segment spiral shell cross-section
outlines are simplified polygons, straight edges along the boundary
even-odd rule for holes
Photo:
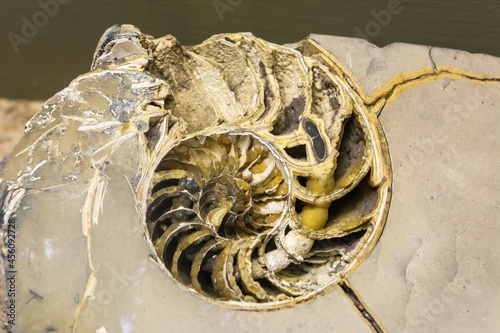
[[[265,42],[248,34],[216,35],[193,48],[184,48],[171,36],[156,42],[157,74],[167,81],[173,97],[164,101],[172,116],[170,121],[185,125],[185,131],[172,132],[164,142],[152,150],[143,193],[147,195],[146,223],[151,243],[157,254],[157,260],[178,283],[206,300],[228,307],[255,310],[270,310],[289,307],[314,299],[345,280],[369,255],[382,233],[389,207],[392,177],[388,147],[382,128],[373,109],[367,109],[361,88],[345,69],[313,41],[307,40],[292,49]],[[147,137],[152,139],[164,123],[159,122]]]
[[[252,134],[223,133],[189,138],[178,142],[163,158],[156,169],[151,190],[147,215],[149,233],[158,255],[173,278],[195,292],[213,299],[254,302],[270,300],[266,292],[253,277],[253,267],[259,246],[279,225],[288,211],[289,177],[274,148]]]

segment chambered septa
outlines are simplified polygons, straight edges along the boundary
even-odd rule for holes
[[[160,262],[177,282],[204,298],[226,306],[248,309],[272,309],[291,306],[311,299],[339,283],[361,263],[380,235],[385,219],[391,177],[387,149],[377,118],[364,107],[352,80],[338,74],[340,69],[327,59],[323,50],[311,41],[305,41],[294,50],[269,43],[247,34],[218,35],[195,47],[185,48],[172,35],[148,41],[151,52],[147,69],[167,83],[172,95],[164,102],[173,119],[184,122],[186,129],[165,147],[158,143],[151,152],[154,162],[149,168],[146,223],[151,242]]]

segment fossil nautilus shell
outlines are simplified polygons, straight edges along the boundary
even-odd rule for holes
[[[67,244],[67,251],[87,250],[99,241],[93,230],[107,227],[99,218],[103,199],[115,178],[106,176],[110,169],[123,175],[133,191],[145,243],[151,250],[151,259],[183,288],[207,300],[227,307],[258,310],[290,307],[315,298],[343,281],[367,257],[382,233],[389,205],[392,178],[387,144],[378,118],[365,104],[359,86],[349,72],[315,42],[307,39],[291,48],[272,44],[247,33],[217,35],[196,46],[184,47],[171,35],[155,39],[128,25],[110,27],[101,39],[95,54],[91,72],[81,76],[46,103],[43,110],[28,123],[25,136],[4,167],[4,202],[10,202],[6,215],[18,211],[19,231],[29,224],[26,211],[20,211],[30,200],[26,193],[41,188],[39,173],[50,167],[50,173],[61,177],[42,186],[53,191],[70,183],[87,189],[78,197],[82,208],[74,214],[82,225],[82,236]],[[91,267],[84,297],[78,297],[77,313],[92,296],[92,280],[98,270],[96,262],[105,259],[90,253],[82,264]],[[119,150],[122,158],[113,160]]]
[[[311,299],[332,286],[356,268],[367,255],[380,235],[384,222],[391,179],[387,148],[377,118],[366,109],[348,83],[353,78],[339,77],[323,60],[327,53],[313,54],[312,45],[303,44],[292,49],[268,43],[249,34],[227,34],[212,37],[200,45],[182,50],[172,36],[152,47],[168,49],[169,57],[157,56],[160,65],[152,71],[159,72],[171,87],[174,99],[170,108],[172,116],[187,120],[187,132],[157,156],[148,180],[146,222],[149,235],[159,259],[174,279],[198,295],[231,306],[251,309],[289,306]],[[185,73],[182,66],[191,68],[193,75],[187,86],[179,86],[178,77]],[[205,118],[206,112],[199,109],[201,103],[209,116],[203,124],[196,120],[198,115]],[[204,101],[194,104],[189,101],[195,93]],[[187,99],[176,100],[179,95]]]

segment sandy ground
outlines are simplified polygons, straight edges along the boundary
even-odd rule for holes
[[[23,134],[25,124],[34,114],[40,110],[44,102],[42,101],[16,100],[12,100],[0,98],[0,159],[1,161],[14,146]],[[0,274],[0,329],[4,329],[3,325],[6,321],[5,305],[4,274]]]

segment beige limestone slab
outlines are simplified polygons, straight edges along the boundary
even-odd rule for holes
[[[500,131],[500,85],[481,85],[463,81],[452,81],[447,85],[443,80],[416,87],[403,94],[385,107],[380,118],[385,129],[390,148],[394,174],[394,192],[388,220],[382,237],[375,251],[358,270],[351,275],[350,280],[389,332],[468,332],[472,331],[493,332],[500,327],[500,319],[497,314],[500,307],[500,273],[498,239],[500,235],[498,198],[500,194],[500,143],[497,138]]]
[[[391,79],[400,74],[414,71],[424,68],[432,67],[432,63],[428,54],[429,46],[425,46],[400,43],[393,43],[383,48],[379,48],[375,45],[368,42],[362,39],[345,37],[312,34],[309,37],[319,43],[329,52],[337,58],[354,76],[358,81],[368,96],[369,96]]]
[[[460,69],[467,72],[478,74],[500,75],[500,63],[499,58],[484,54],[472,54],[465,51],[440,48],[433,48],[429,51],[436,66],[447,66]]]
[[[367,304],[389,332],[468,332],[472,331],[493,332],[500,326],[500,320],[496,314],[500,308],[499,258],[498,239],[500,235],[498,198],[500,194],[500,167],[498,159],[500,148],[497,137],[500,132],[500,84],[484,85],[446,79],[412,88],[384,107],[380,117],[388,139],[394,171],[394,192],[388,220],[382,237],[371,255],[349,278]],[[432,66],[447,66],[477,74],[499,75],[500,59],[486,55],[466,53],[462,51],[394,43],[380,49],[362,40],[339,37],[312,35],[313,39],[319,42],[353,72],[368,95],[398,74]],[[368,70],[373,58],[384,59],[385,64],[376,74]]]
[[[368,96],[372,94],[391,79],[400,74],[412,72],[424,68],[432,68],[436,66],[445,66],[476,74],[500,75],[500,63],[499,58],[483,54],[472,54],[464,51],[402,43],[393,43],[380,48],[362,39],[334,36],[312,34],[308,36],[319,43],[353,73]]]

